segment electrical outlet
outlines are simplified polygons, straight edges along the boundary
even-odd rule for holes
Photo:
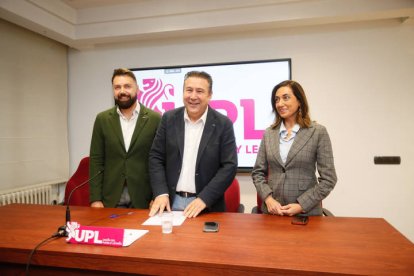
[[[374,159],[374,164],[380,165],[384,164],[388,165],[389,164],[393,165],[397,165],[401,164],[401,157],[399,156],[375,156]]]

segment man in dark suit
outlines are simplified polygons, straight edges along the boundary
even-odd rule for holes
[[[184,79],[184,86],[183,97],[184,107],[179,108],[166,112],[163,116],[150,152],[150,175],[153,192],[155,198],[150,211],[150,217],[165,210],[183,210],[186,217],[195,217],[204,210],[217,212],[225,210],[224,193],[233,180],[237,170],[237,155],[233,124],[227,117],[209,107],[209,102],[212,96],[212,79],[210,75],[204,72],[192,71],[187,73]]]
[[[89,175],[93,176],[103,169],[103,173],[99,175],[90,181],[90,197],[91,207],[121,207],[148,208],[152,198],[152,194],[149,177],[148,162],[149,153],[161,116],[137,102],[138,87],[135,76],[129,69],[114,69],[112,80],[112,85],[116,106],[97,115],[94,126],[90,150],[90,164]]]

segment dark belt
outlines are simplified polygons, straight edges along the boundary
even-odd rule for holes
[[[179,191],[180,192],[176,192],[176,194],[182,197],[188,198],[191,197],[196,197],[196,193],[192,193]]]

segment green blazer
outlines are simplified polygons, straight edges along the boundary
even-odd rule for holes
[[[92,177],[102,170],[104,172],[90,181],[90,202],[98,201],[102,201],[105,207],[115,207],[119,201],[123,190],[123,186],[126,181],[133,208],[142,208],[147,209],[152,198],[152,192],[150,184],[148,164],[148,159],[149,153],[161,116],[157,113],[140,104],[140,111],[136,126],[132,137],[129,150],[126,152],[121,128],[120,119],[115,107],[98,114],[95,121],[93,129],[90,151],[90,160],[89,175]]]

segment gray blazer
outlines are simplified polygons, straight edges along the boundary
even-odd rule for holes
[[[205,202],[208,211],[225,211],[224,192],[231,184],[235,176],[237,169],[237,154],[236,145],[232,122],[225,116],[209,107],[205,124],[198,151],[197,155],[195,179],[197,196]],[[184,150],[184,135],[185,131],[184,114],[184,106],[164,113],[149,155],[150,176],[154,197],[163,194],[169,194],[170,204],[172,204],[175,196],[177,183],[180,175]]]
[[[331,143],[328,133],[325,127],[314,122],[309,128],[300,128],[291,147],[285,165],[281,159],[279,148],[279,132],[280,126],[274,129],[270,128],[266,129],[264,136],[262,139],[260,147],[252,174],[253,181],[258,193],[262,200],[271,194],[277,201],[283,205],[291,203],[299,203],[304,210],[309,215],[322,215],[321,201],[331,192],[337,182],[337,178],[334,166],[334,161]],[[262,212],[268,213],[265,202],[262,203]],[[317,168],[319,175],[318,179],[315,174]]]

